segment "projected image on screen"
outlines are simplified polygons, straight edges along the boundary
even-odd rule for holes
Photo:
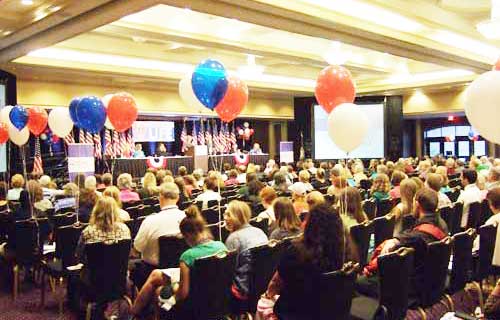
[[[368,117],[370,126],[368,130],[368,134],[363,143],[349,154],[349,158],[380,158],[384,157],[384,115],[383,104],[373,104],[369,105],[359,105],[361,109]],[[337,159],[346,158],[346,153],[337,147],[330,138],[328,134],[328,115],[321,106],[317,105],[314,108],[314,155],[315,159]]]

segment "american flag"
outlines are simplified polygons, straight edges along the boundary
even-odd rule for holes
[[[100,134],[93,134],[94,150],[94,155],[96,159],[102,159],[102,150],[101,139]]]
[[[227,144],[225,132],[224,124],[222,121],[221,124],[219,133],[219,137],[220,145],[221,145],[220,150],[221,154],[225,153],[225,152],[227,148]]]
[[[213,145],[212,138],[211,128],[210,124],[210,120],[208,120],[206,121],[207,125],[205,133],[205,140],[208,147],[208,153],[211,154],[212,154]]]
[[[188,150],[187,145],[187,133],[186,124],[184,120],[183,127],[180,138],[182,144],[181,148],[181,152],[184,152]]]
[[[193,119],[192,136],[191,134],[192,138],[192,143],[193,145],[197,145],[198,144],[197,141],[197,137],[196,124],[194,120]]]
[[[200,145],[204,145],[206,144],[205,137],[203,122],[204,121],[200,120],[200,126],[198,134],[198,144]]]
[[[85,134],[83,130],[84,129],[79,129],[79,143],[85,143]]]
[[[232,129],[230,134],[230,138],[232,149],[232,151],[236,151],[237,149],[237,140],[235,130],[235,126],[233,121],[233,124]]]
[[[116,130],[114,131],[113,132],[113,144],[114,158],[116,158],[120,156],[121,155],[120,142],[120,135]]]
[[[35,142],[34,162],[33,167],[33,174],[42,174],[44,173],[43,168],[43,166],[41,154],[40,142],[39,137],[36,137]]]
[[[110,130],[106,129],[105,130],[105,156],[107,156],[111,158],[114,156],[113,147],[112,143],[111,134]]]
[[[128,146],[127,140],[126,133],[122,132],[123,133],[119,133],[120,137],[119,141],[120,153],[121,158],[123,158],[127,157],[128,152],[127,149],[127,144]]]
[[[225,125],[225,133],[226,149],[226,153],[231,153],[232,149],[231,136],[229,129],[229,125],[227,122]]]
[[[85,132],[85,143],[89,144],[93,144],[94,142],[93,135],[89,132]]]
[[[213,153],[216,154],[220,152],[222,147],[218,131],[217,124],[215,121],[213,124]]]
[[[66,145],[71,143],[75,143],[75,139],[74,138],[72,130],[67,136],[62,139],[65,141]]]
[[[126,151],[126,156],[128,157],[132,157],[134,148],[134,144],[133,140],[132,131],[130,128],[126,133],[126,146],[127,144]]]

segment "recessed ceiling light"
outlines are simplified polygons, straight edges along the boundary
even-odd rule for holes
[[[59,11],[61,8],[61,6],[53,6],[55,7],[51,7],[49,10],[49,11],[54,12]]]
[[[33,3],[33,0],[21,0],[21,4],[24,5],[28,6],[29,5],[33,5],[34,1]]]
[[[4,31],[2,34],[5,36],[6,36],[12,33],[12,31],[6,30],[8,31]]]

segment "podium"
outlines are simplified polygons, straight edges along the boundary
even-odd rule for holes
[[[194,169],[201,169],[205,172],[209,171],[208,170],[208,163],[209,159],[208,154],[208,147],[205,145],[196,145],[189,149],[186,153],[192,152],[192,154],[194,162]]]

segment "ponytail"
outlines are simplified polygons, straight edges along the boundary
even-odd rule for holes
[[[201,215],[200,211],[196,205],[192,205],[185,210],[186,218],[183,219],[180,224],[180,230],[184,237],[187,234],[193,235],[197,235],[203,233],[206,228],[206,223],[205,219]]]

